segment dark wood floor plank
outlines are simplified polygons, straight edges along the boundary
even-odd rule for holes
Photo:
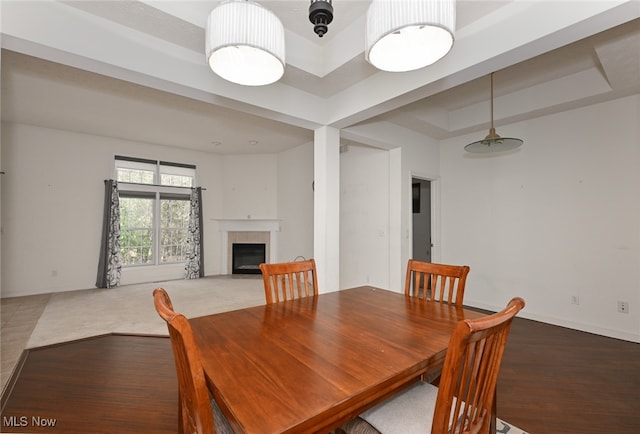
[[[640,344],[604,337],[516,317],[508,341],[498,382],[498,415],[522,429],[538,434],[551,433],[555,434],[566,433],[596,434],[609,433],[640,433]]]
[[[9,396],[3,396],[2,432],[91,433],[177,433],[177,383],[169,338],[113,335],[95,338],[31,350],[26,355],[24,365],[13,388],[5,391]],[[637,434],[640,427],[640,344],[590,334],[516,317],[513,323],[498,382],[498,416],[533,434],[592,433]],[[32,426],[32,417],[56,419],[56,428]],[[25,416],[29,425],[25,427],[9,427],[6,422],[15,420],[18,424]]]
[[[109,335],[29,351],[23,366],[2,412],[2,432],[10,432],[109,433],[175,433],[177,429],[177,383],[169,338],[115,335]],[[38,426],[38,420],[55,420],[55,428]]]

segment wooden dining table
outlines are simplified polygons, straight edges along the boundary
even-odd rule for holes
[[[327,433],[421,378],[421,375],[442,365],[450,337],[458,320],[482,317],[482,313],[442,303],[422,300],[402,294],[369,286],[363,286],[310,297],[193,318],[190,321],[200,353],[208,387],[223,412],[237,433]]]

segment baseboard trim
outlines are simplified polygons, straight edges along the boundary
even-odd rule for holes
[[[625,331],[612,329],[591,324],[581,323],[559,318],[528,312],[525,307],[518,315],[519,317],[554,325],[607,337],[614,338],[636,343],[640,343],[640,334],[630,333]],[[465,300],[465,305],[468,306],[491,311],[496,312],[504,308],[504,306],[499,307],[478,302]]]

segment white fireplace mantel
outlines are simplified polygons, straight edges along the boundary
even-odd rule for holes
[[[223,232],[234,231],[257,231],[280,232],[280,219],[213,219],[218,222],[219,230]]]
[[[277,262],[277,234],[280,230],[280,219],[212,219],[218,222],[219,230],[222,234],[221,245],[221,271],[224,273],[230,273],[229,256],[229,232],[269,232],[269,262]]]

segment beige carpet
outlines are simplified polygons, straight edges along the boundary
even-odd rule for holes
[[[154,288],[163,287],[171,297],[175,310],[189,317],[199,316],[264,304],[264,292],[261,276],[236,277],[226,276],[217,276],[191,280],[178,280],[123,286],[107,289],[95,289],[52,294],[27,344],[27,348],[31,348],[114,332],[140,334],[167,335],[166,325],[155,311],[152,294]]]

